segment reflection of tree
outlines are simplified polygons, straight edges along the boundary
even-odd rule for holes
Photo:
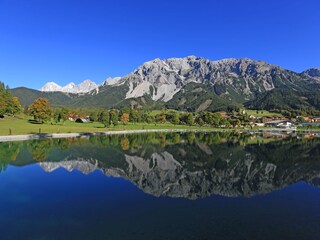
[[[194,133],[158,133],[93,136],[89,138],[47,139],[32,141],[27,141],[23,144],[19,143],[0,143],[0,171],[6,167],[19,154],[19,147],[25,146],[29,148],[35,161],[77,160],[77,167],[82,170],[92,164],[104,171],[108,170],[131,181],[146,191],[158,196],[163,195],[196,198],[213,194],[219,194],[231,196],[250,195],[269,192],[275,189],[300,181],[310,182],[315,176],[319,176],[320,168],[320,138],[306,139],[289,138],[279,141],[268,140],[263,144],[257,142],[255,138],[260,139],[260,135],[243,134],[235,133]],[[20,165],[23,158],[19,157],[14,164]],[[50,170],[50,163],[46,166]],[[50,152],[53,147],[55,151]],[[72,166],[67,162],[68,167]],[[60,147],[63,151],[58,151]],[[149,163],[149,167],[145,168]]]
[[[187,135],[187,140],[189,144],[193,144],[195,138],[195,134],[192,132],[188,132]]]
[[[117,135],[112,135],[114,136],[110,136],[110,140],[111,138],[110,143],[112,146],[118,146],[119,144],[119,136]]]
[[[141,134],[132,134],[134,135],[129,135],[128,138],[130,143],[130,147],[133,148],[138,148],[141,144],[143,141],[142,137],[141,139]]]
[[[20,144],[15,142],[7,142],[9,143],[3,142],[5,143],[0,143],[0,172],[4,170],[6,170],[7,165],[12,161],[15,161],[20,151]]]
[[[51,139],[44,139],[42,140],[38,140],[32,141],[30,145],[31,149],[31,153],[34,160],[39,161],[45,161],[50,151],[52,146],[52,142]]]
[[[166,134],[160,134],[159,137],[159,143],[161,148],[164,148],[166,145],[167,144],[166,139]]]
[[[70,140],[67,138],[61,138],[63,139],[58,139],[55,141],[55,145],[57,146],[62,150],[67,150],[69,148],[70,144]]]
[[[173,133],[172,140],[173,144],[175,144],[180,143],[181,139],[180,138],[180,134],[178,133]]]
[[[155,134],[153,133],[148,133],[150,134],[146,134],[145,139],[146,141],[150,143],[153,142],[154,142],[155,138]]]
[[[100,143],[103,145],[110,145],[110,137],[105,135],[103,135],[99,137]]]
[[[94,144],[98,144],[99,142],[99,137],[97,136],[91,136],[89,139],[90,143]]]
[[[120,141],[121,148],[124,150],[128,150],[130,145],[129,142],[128,138],[126,137],[122,137]]]

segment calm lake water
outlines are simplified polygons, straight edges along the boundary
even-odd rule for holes
[[[23,240],[120,239],[259,239],[300,239],[320,240],[320,138],[312,135],[297,136],[264,134],[264,135],[225,133],[187,133],[183,134],[175,133],[161,134],[149,134],[109,136],[97,136],[63,139],[45,139],[32,141],[0,143],[0,240],[19,239]]]

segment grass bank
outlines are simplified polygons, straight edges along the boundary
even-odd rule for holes
[[[135,124],[130,123],[126,125],[118,125],[114,127],[106,128],[102,124],[98,122],[86,123],[78,123],[70,121],[67,121],[63,124],[52,124],[48,123],[42,124],[37,124],[27,121],[31,119],[25,118],[11,117],[7,117],[3,119],[0,119],[0,136],[18,135],[41,134],[73,133],[95,133],[102,132],[140,130],[195,130],[228,131],[239,130],[237,131],[249,130],[258,131],[262,129],[258,128],[249,129],[237,128],[232,128],[228,129],[224,128],[216,128],[203,126],[203,127],[198,126],[178,125],[174,125],[170,123],[160,124],[135,123]],[[299,128],[298,131],[305,132],[319,132],[320,128]],[[263,130],[278,131],[284,131],[279,129],[273,129],[263,128]]]
[[[88,123],[76,123],[71,121],[67,121],[63,124],[52,125],[47,123],[43,124],[37,124],[28,122],[29,119],[21,118],[7,117],[0,120],[0,136],[15,135],[36,134],[69,133],[99,132],[114,131],[124,130],[161,129],[190,129],[213,130],[216,128],[208,127],[191,126],[183,125],[174,125],[169,123],[163,124],[152,124],[140,123],[123,125],[119,125],[115,127],[105,128],[102,124],[98,122]]]

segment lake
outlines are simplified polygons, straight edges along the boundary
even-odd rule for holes
[[[114,239],[258,239],[306,239],[315,240],[320,239],[320,140],[319,135],[309,135],[234,133],[155,133],[141,134],[86,136],[77,138],[45,139],[17,142],[0,142],[0,240],[19,239],[27,240]]]

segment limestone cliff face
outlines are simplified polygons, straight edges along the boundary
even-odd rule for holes
[[[207,59],[190,56],[183,58],[172,58],[163,60],[157,59],[145,63],[132,73],[121,79],[121,83],[129,86],[129,90],[126,94],[126,98],[136,98],[149,94],[154,101],[161,100],[167,102],[186,85],[189,83],[199,83],[207,85],[213,89],[219,95],[224,94],[237,95],[245,99],[249,99],[259,92],[265,92],[284,85],[298,88],[306,80],[311,78],[307,75],[302,75],[262,61],[256,61],[249,59],[237,59],[233,58],[216,61],[211,61]]]

